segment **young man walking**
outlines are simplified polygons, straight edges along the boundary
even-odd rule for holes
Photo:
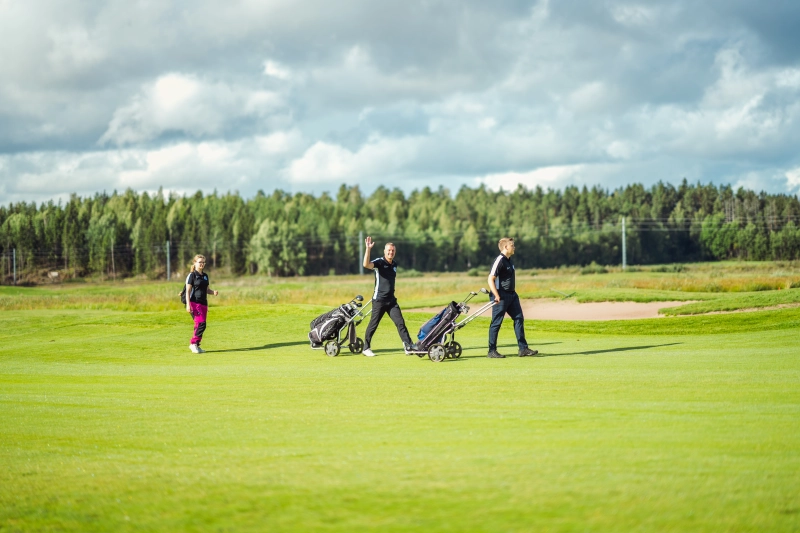
[[[524,327],[524,318],[518,294],[515,289],[515,268],[510,258],[516,250],[513,238],[501,238],[498,244],[501,253],[494,262],[488,277],[488,281],[495,303],[493,307],[492,320],[489,330],[489,345],[488,358],[505,358],[497,350],[497,337],[506,313],[514,320],[514,328],[519,350],[518,355],[521,357],[534,356],[538,355],[538,351],[529,349],[525,336]]]
[[[373,261],[370,261],[371,250],[375,243],[369,236],[365,239],[366,249],[363,264],[364,268],[371,269],[375,271],[375,286],[372,298],[372,308],[371,317],[365,333],[363,355],[370,357],[376,356],[371,349],[371,340],[383,316],[388,313],[395,325],[403,343],[406,354],[415,349],[407,329],[399,306],[396,301],[394,289],[397,270],[397,264],[394,260],[396,249],[393,243],[386,243],[384,250],[384,256]]]

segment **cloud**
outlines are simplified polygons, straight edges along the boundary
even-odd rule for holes
[[[279,187],[318,193],[348,182],[367,192],[379,184],[413,187],[484,183],[490,186],[596,184],[611,188],[633,182],[696,180],[718,183],[762,183],[771,191],[798,192],[794,172],[800,165],[795,139],[800,138],[800,35],[793,26],[800,9],[787,1],[768,9],[740,1],[651,3],[624,0],[553,2],[430,2],[390,5],[365,0],[236,2],[221,10],[216,2],[148,2],[137,6],[135,17],[128,3],[34,1],[0,4],[0,202],[124,188],[238,188],[244,195]]]
[[[287,177],[295,184],[330,182],[337,183],[348,182],[358,182],[366,180],[378,180],[382,183],[389,181],[390,177],[402,171],[405,165],[412,161],[418,152],[418,139],[411,138],[401,139],[389,139],[377,138],[371,140],[355,152],[349,150],[341,146],[322,142],[315,143],[300,157],[291,162],[286,172]]]
[[[287,80],[291,78],[291,73],[289,69],[275,61],[271,60],[264,61],[263,73],[268,76],[282,80]]]
[[[279,131],[268,135],[255,137],[255,141],[262,153],[273,155],[280,154],[290,154],[300,149],[303,143],[302,134],[297,130]]]
[[[199,138],[220,135],[229,124],[245,117],[264,117],[282,108],[282,98],[276,93],[233,86],[222,82],[212,83],[206,82],[195,76],[178,73],[169,73],[148,84],[127,104],[116,111],[106,131],[98,141],[102,144],[127,145],[151,141],[166,133],[178,132],[188,137]]]
[[[798,167],[785,172],[785,176],[789,189],[793,192],[800,190],[800,167]]]
[[[149,149],[135,148],[87,151],[76,154],[67,152],[28,152],[20,154],[0,156],[0,180],[3,195],[10,201],[42,201],[53,198],[67,198],[72,191],[84,195],[92,195],[96,192],[128,189],[154,191],[160,188],[181,193],[192,194],[196,191],[239,191],[250,196],[259,189],[270,190],[277,188],[292,190],[292,184],[280,175],[298,140],[292,131],[272,134],[265,138],[230,141],[182,141]]]
[[[565,166],[553,166],[540,168],[527,172],[511,172],[487,175],[476,179],[476,184],[482,184],[493,190],[501,190],[513,191],[520,185],[530,189],[540,186],[544,188],[559,188],[560,184],[571,182],[580,176],[586,169],[586,165],[569,165]]]

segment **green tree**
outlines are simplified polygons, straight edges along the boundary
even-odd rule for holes
[[[296,227],[287,221],[274,222],[266,218],[260,225],[255,235],[250,240],[250,259],[257,265],[259,270],[265,272],[270,276],[282,276],[303,275],[305,271],[307,255],[303,242],[298,239]]]

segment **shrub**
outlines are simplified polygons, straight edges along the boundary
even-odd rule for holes
[[[608,272],[605,267],[597,264],[593,260],[591,264],[581,268],[580,273],[581,275],[594,274],[604,274]]]
[[[655,266],[650,269],[651,272],[668,273],[679,273],[684,271],[685,269],[684,265],[680,264],[672,264],[670,265],[659,265]]]

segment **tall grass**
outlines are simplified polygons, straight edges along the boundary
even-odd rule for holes
[[[795,263],[729,263],[685,264],[679,269],[643,268],[636,272],[624,272],[617,267],[602,267],[607,273],[582,274],[580,267],[518,272],[517,289],[523,298],[559,298],[557,291],[573,293],[578,301],[623,301],[646,302],[652,301],[719,300],[721,305],[696,306],[688,309],[729,310],[743,308],[736,306],[762,307],[796,302],[793,289],[790,294],[760,298],[738,298],[749,293],[778,294],[800,285],[800,270]],[[0,310],[67,309],[100,309],[130,311],[162,311],[181,308],[178,296],[182,281],[165,282],[161,281],[130,280],[123,282],[105,282],[51,285],[36,287],[0,287]],[[278,278],[254,277],[226,278],[212,273],[213,286],[221,291],[219,297],[210,297],[211,306],[307,304],[333,306],[346,302],[358,294],[368,298],[373,290],[373,276],[366,275]],[[440,305],[451,300],[459,300],[469,292],[486,286],[486,271],[476,275],[468,273],[428,274],[411,273],[413,277],[400,278],[397,283],[397,298],[404,308]]]

